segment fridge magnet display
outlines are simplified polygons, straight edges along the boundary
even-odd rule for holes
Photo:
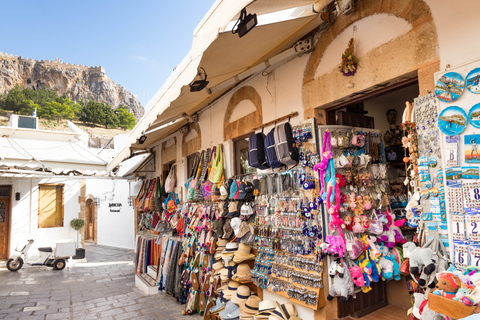
[[[461,215],[455,215],[453,216],[452,217],[452,236],[454,240],[465,240],[465,216]]]
[[[467,207],[466,212],[466,236],[469,241],[473,241],[476,242],[480,241],[480,213],[478,208],[472,209],[468,209]]]
[[[464,136],[465,156],[465,162],[468,163],[480,163],[480,159],[479,148],[478,143],[480,143],[480,134],[474,134],[470,135],[466,135]]]
[[[462,169],[462,179],[479,179],[479,170],[478,166],[463,166]]]
[[[464,81],[463,77],[459,74],[455,72],[448,72],[441,77],[436,83],[435,90],[435,94],[437,98],[441,101],[446,102],[452,102],[458,99],[462,93],[464,89]]]
[[[445,170],[446,178],[447,182],[449,180],[455,180],[462,179],[462,168],[460,167],[452,167],[450,168],[446,168]]]
[[[476,104],[470,108],[468,116],[468,120],[472,126],[473,126],[476,128],[480,128],[480,103],[478,103]]]
[[[450,106],[445,109],[440,113],[438,121],[438,125],[440,130],[445,134],[449,136],[456,136],[464,131],[467,123],[467,116],[464,110],[457,106]]]
[[[458,166],[458,160],[459,146],[458,148],[459,142],[459,138],[458,136],[452,137],[453,136],[448,136],[444,139],[446,139],[445,150],[446,155],[445,156],[445,162],[447,167],[453,167]]]
[[[469,251],[468,242],[459,240],[454,240],[454,261],[455,267],[462,269],[466,269],[469,265]]]
[[[465,87],[471,92],[475,94],[476,94],[480,93],[480,68],[475,68],[469,72],[465,79]]]
[[[474,182],[464,182],[463,185],[463,191],[465,202],[464,207],[467,208],[473,208],[480,207],[480,182],[476,181]]]

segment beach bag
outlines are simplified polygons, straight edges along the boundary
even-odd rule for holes
[[[161,184],[161,180],[160,177],[157,177],[156,180],[156,190],[154,199],[154,203],[155,211],[160,211],[163,209],[162,206],[161,188],[162,188]]]
[[[174,167],[175,167],[175,165],[174,163],[171,167],[168,175],[165,182],[165,192],[168,193],[172,192],[174,190],[176,183],[176,175]]]
[[[364,247],[362,241],[356,237],[355,237],[354,233],[347,230],[344,230],[344,235],[346,243],[346,247],[348,254],[349,258],[353,260],[357,259],[364,250]]]
[[[275,143],[277,154],[278,160],[285,165],[293,165],[297,164],[299,160],[299,156],[298,151],[293,145],[292,138],[293,140],[293,135],[291,126],[289,122],[286,122],[276,127],[274,133]]]
[[[208,178],[209,181],[215,184],[219,183],[222,179],[224,169],[223,156],[223,145],[219,144],[215,153],[215,155],[210,172]]]
[[[376,235],[381,235],[383,232],[383,225],[378,219],[378,217],[374,209],[373,212],[372,216],[370,220],[370,224],[367,230],[370,233]]]
[[[153,189],[152,193],[149,199],[148,205],[148,209],[151,211],[155,211],[155,202],[157,187],[157,183],[156,178],[154,179],[152,179]]]
[[[273,129],[265,136],[264,144],[266,157],[267,158],[267,162],[270,168],[275,169],[273,168],[278,168],[283,166],[283,164],[278,160],[277,153],[275,146],[275,140],[274,136],[275,132],[275,128],[271,128]]]
[[[262,128],[262,132],[254,134],[249,137],[249,143],[248,160],[249,166],[260,169],[265,169],[269,168],[266,157],[264,144],[265,136]]]
[[[197,185],[195,190],[194,199],[196,201],[203,201],[204,199],[202,188],[202,183],[205,179],[207,175],[209,163],[210,163],[210,157],[211,153],[210,149],[207,149],[204,156],[203,162],[201,166],[201,170],[200,175],[197,179]]]

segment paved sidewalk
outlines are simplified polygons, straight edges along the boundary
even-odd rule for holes
[[[86,245],[86,253],[87,263],[79,263],[70,265],[62,271],[55,271],[51,268],[45,267],[31,267],[25,266],[17,272],[10,272],[5,268],[0,268],[0,319],[91,319],[199,319],[200,316],[186,317],[181,314],[182,305],[176,303],[174,298],[162,294],[147,296],[135,287],[135,277],[133,267],[133,251],[97,245]]]

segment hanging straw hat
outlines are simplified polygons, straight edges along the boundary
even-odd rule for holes
[[[245,285],[240,285],[242,286],[239,286],[234,294],[232,294],[231,301],[237,304],[238,305],[243,305],[251,295],[251,292],[249,287]]]
[[[272,300],[264,300],[259,303],[259,310],[257,314],[255,314],[255,318],[260,317],[268,317],[271,313],[276,307],[276,302]]]
[[[246,260],[250,260],[255,258],[255,255],[250,253],[251,251],[251,247],[245,244],[241,243],[240,243],[238,247],[238,249],[234,254],[233,261],[237,263],[238,263],[242,262]]]
[[[241,305],[240,304],[240,309],[241,315],[251,316],[255,315],[258,311],[259,309],[259,305],[262,300],[257,296],[256,295],[252,295],[246,300],[245,304]]]
[[[228,284],[226,289],[222,291],[224,295],[224,298],[230,300],[232,296],[240,285],[240,283],[235,281],[230,281]]]
[[[242,263],[237,266],[237,271],[232,277],[232,279],[239,281],[247,281],[251,280],[251,270],[250,266],[246,263]]]

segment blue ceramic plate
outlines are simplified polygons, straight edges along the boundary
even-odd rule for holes
[[[475,127],[476,128],[480,128],[480,103],[478,103],[471,107],[471,108],[468,115],[468,119],[471,125]]]
[[[445,134],[449,136],[454,136],[459,134],[463,132],[467,124],[467,116],[464,110],[457,106],[450,106],[443,110],[440,114],[438,120],[438,126],[441,131]]]
[[[465,80],[465,87],[471,92],[475,94],[476,94],[480,93],[480,68],[475,68],[469,72]]]
[[[464,81],[463,77],[459,74],[455,72],[448,72],[441,77],[436,83],[435,90],[435,94],[437,98],[441,101],[449,103],[457,100],[460,96],[464,90]]]

